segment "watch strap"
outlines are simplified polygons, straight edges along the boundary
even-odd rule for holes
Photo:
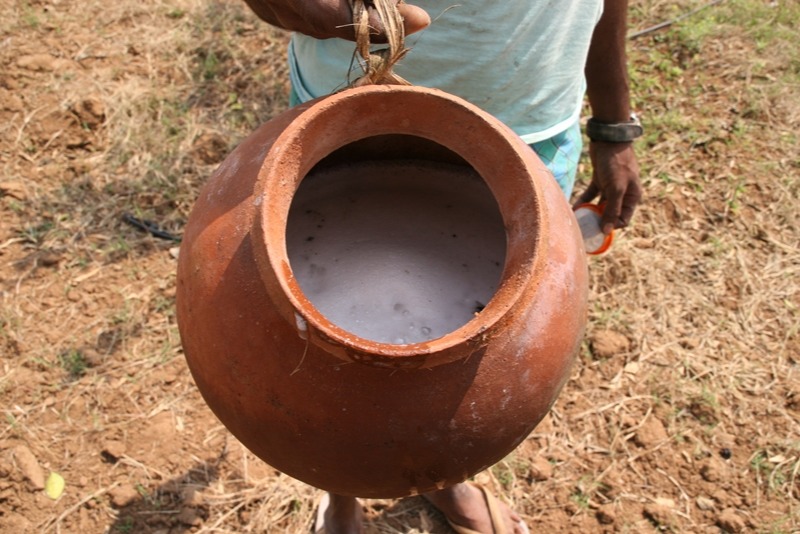
[[[593,141],[617,143],[621,143],[630,142],[643,135],[644,131],[641,123],[635,115],[632,115],[630,121],[614,123],[604,123],[592,118],[589,119],[586,126],[586,135]]]

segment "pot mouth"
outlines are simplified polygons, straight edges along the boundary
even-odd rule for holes
[[[548,229],[541,185],[534,175],[545,175],[546,169],[527,145],[500,121],[456,96],[437,90],[411,86],[366,86],[348,90],[304,104],[295,110],[297,114],[274,142],[262,165],[254,193],[256,212],[253,239],[259,271],[271,296],[286,319],[296,326],[299,336],[310,340],[342,359],[395,368],[427,367],[457,360],[479,351],[543,268]],[[497,287],[483,309],[463,325],[435,339],[407,344],[380,342],[357,335],[338,326],[321,313],[301,287],[292,269],[286,239],[290,208],[301,183],[318,164],[342,147],[380,136],[397,136],[419,138],[443,148],[473,170],[484,182],[493,195],[505,228],[505,260]],[[463,346],[465,342],[472,348],[465,352]]]

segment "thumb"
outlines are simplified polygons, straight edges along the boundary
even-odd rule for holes
[[[406,4],[401,1],[398,5],[398,10],[403,19],[404,28],[407,35],[417,32],[429,26],[431,22],[429,14],[423,9],[417,6]]]

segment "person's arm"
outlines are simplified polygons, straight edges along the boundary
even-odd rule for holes
[[[626,41],[628,0],[605,0],[603,14],[593,34],[585,71],[587,82],[587,93],[592,111],[593,120],[606,124],[624,123],[631,120],[630,94],[627,70]],[[589,150],[593,168],[592,180],[586,191],[579,198],[578,203],[588,202],[599,196],[606,205],[602,220],[603,232],[608,233],[614,228],[620,228],[628,225],[642,197],[639,169],[632,142],[613,142],[591,141]]]
[[[319,39],[340,38],[355,41],[352,12],[349,0],[244,0],[258,17],[270,24],[287,30],[299,32]],[[405,33],[409,34],[422,29],[430,24],[430,18],[424,10],[416,6],[406,4],[400,1],[397,8],[404,20]],[[374,42],[381,42],[384,38],[379,20],[371,9],[372,13],[370,17],[371,27],[375,29]]]

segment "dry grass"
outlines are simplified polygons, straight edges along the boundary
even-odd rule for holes
[[[285,476],[258,461],[221,427],[200,398],[183,361],[174,316],[174,243],[153,238],[122,222],[125,212],[153,222],[179,236],[198,189],[223,155],[254,128],[287,107],[285,35],[258,22],[241,3],[223,2],[3,2],[0,41],[0,402],[0,530],[11,532],[306,532],[320,492]],[[800,531],[800,291],[800,145],[796,131],[800,121],[800,56],[795,24],[800,17],[796,3],[729,0],[630,43],[636,106],[649,129],[639,148],[647,196],[632,228],[620,234],[610,254],[591,261],[591,320],[583,355],[553,412],[518,450],[480,477],[539,530],[559,532],[716,532],[741,526],[744,531],[784,533]],[[371,532],[448,532],[442,518],[421,499],[365,502]],[[648,27],[705,4],[699,1],[638,0],[631,8],[634,28]],[[48,500],[26,476],[16,452],[21,445],[32,452],[42,470],[64,474],[68,487],[59,501]]]

